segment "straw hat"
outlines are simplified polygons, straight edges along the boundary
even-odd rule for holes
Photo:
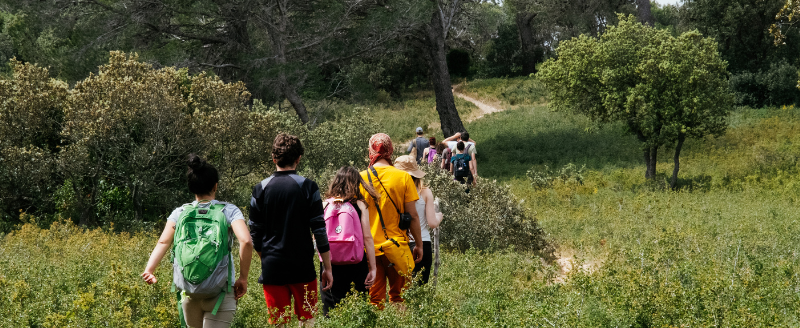
[[[415,158],[409,155],[403,155],[395,159],[394,166],[399,169],[405,171],[415,178],[420,178],[424,177],[426,173],[420,170],[416,162]]]

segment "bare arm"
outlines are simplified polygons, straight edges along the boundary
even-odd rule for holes
[[[423,158],[427,159],[430,149],[431,148],[425,148],[425,150],[423,152]]]
[[[369,273],[365,283],[368,287],[371,286],[374,281],[377,269],[376,266],[375,252],[374,241],[371,232],[369,220],[369,212],[367,206],[362,201],[358,201],[357,204],[361,211],[361,222],[363,238],[364,243],[369,265]]]
[[[442,218],[439,217],[435,211],[434,196],[433,198],[432,191],[428,188],[424,188],[421,194],[426,203],[425,208],[425,214],[427,223],[430,228],[433,229],[437,228],[440,225]]]
[[[231,226],[240,246],[239,251],[239,256],[240,262],[239,267],[239,277],[234,285],[235,295],[235,300],[241,298],[247,292],[247,282],[252,258],[253,244],[250,232],[244,220],[237,220],[232,222]]]
[[[405,212],[411,214],[412,220],[410,227],[411,233],[416,243],[421,246],[422,245],[421,230],[419,216],[416,210],[416,201],[406,202],[404,205]],[[422,247],[414,247],[414,255],[415,263],[419,263],[422,259]]]
[[[477,176],[477,163],[475,157],[476,156],[471,155],[471,158],[469,162],[471,172],[474,178],[475,177]]]
[[[460,138],[461,133],[457,133],[452,136],[445,138],[442,142],[454,141]]]
[[[171,246],[174,240],[175,227],[176,223],[171,221],[167,221],[166,225],[149,259],[145,269],[141,275],[145,282],[149,284],[153,284],[157,282],[157,279],[153,273]]]
[[[332,274],[332,270],[330,258],[330,250],[320,254],[323,262],[324,271],[321,275],[320,280],[321,285],[322,283],[322,290],[325,291],[329,290],[332,286],[333,280]]]

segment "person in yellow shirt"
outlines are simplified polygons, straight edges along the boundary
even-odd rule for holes
[[[386,291],[387,281],[390,287],[388,301],[398,303],[403,301],[401,294],[408,287],[413,263],[409,267],[401,263],[392,263],[387,256],[381,249],[380,245],[390,239],[397,241],[401,251],[413,254],[414,263],[420,262],[423,256],[422,247],[417,247],[412,252],[408,246],[408,232],[409,230],[414,240],[422,241],[419,219],[415,205],[419,197],[412,177],[406,172],[396,168],[392,164],[391,158],[393,151],[393,145],[388,135],[379,132],[371,137],[369,143],[370,168],[361,172],[362,179],[371,184],[380,195],[380,199],[376,200],[369,195],[362,187],[361,191],[366,201],[370,217],[370,228],[374,240],[377,269],[375,280],[370,289],[370,303],[382,308],[387,299]],[[408,230],[400,230],[400,213],[409,213],[412,219]]]

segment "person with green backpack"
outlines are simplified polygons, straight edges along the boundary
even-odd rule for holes
[[[178,310],[182,327],[207,328],[220,328],[231,327],[238,301],[247,292],[247,282],[253,247],[252,239],[242,213],[235,205],[214,200],[219,180],[218,170],[196,155],[190,154],[187,175],[189,190],[195,194],[195,201],[176,208],[168,218],[166,226],[141,276],[146,283],[153,284],[157,282],[154,271],[168,250],[172,249],[173,265],[173,281],[172,290],[178,295]],[[239,243],[240,275],[234,282],[235,271],[231,249],[234,234]]]

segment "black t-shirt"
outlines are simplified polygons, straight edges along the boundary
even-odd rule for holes
[[[293,171],[278,171],[268,178],[254,186],[250,204],[250,228],[255,250],[261,253],[262,273],[258,283],[273,285],[284,285],[298,283],[307,283],[317,278],[314,266],[314,243],[311,236],[312,232],[316,240],[317,249],[322,253],[329,251],[323,208],[318,186],[315,182],[298,175]]]

